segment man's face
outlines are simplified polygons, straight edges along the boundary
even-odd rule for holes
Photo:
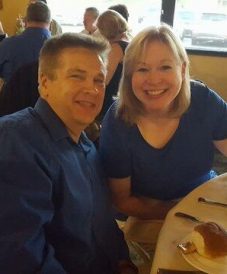
[[[105,89],[105,84],[106,68],[98,54],[96,52],[82,48],[69,48],[64,50],[59,57],[58,66],[55,71],[55,76],[53,80],[50,79],[45,75],[40,74],[39,82],[41,90],[41,96],[48,102],[51,107],[64,123],[69,130],[80,131],[82,130],[93,121],[100,111],[102,107]]]
[[[94,30],[95,27],[94,24],[96,20],[95,16],[94,15],[91,11],[86,11],[84,14],[83,24],[84,24],[85,29],[89,32],[95,31]]]

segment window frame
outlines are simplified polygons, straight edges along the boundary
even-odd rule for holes
[[[162,0],[161,14],[160,19],[161,17],[161,22],[168,24],[173,27],[174,18],[174,14],[175,10],[176,0]],[[222,51],[201,49],[197,48],[198,49],[189,49],[186,45],[186,50],[188,54],[193,55],[211,56],[226,57],[227,57],[227,48],[226,51]]]

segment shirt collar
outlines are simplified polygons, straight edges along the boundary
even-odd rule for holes
[[[36,111],[47,128],[53,139],[57,141],[64,138],[70,137],[68,132],[64,124],[61,120],[49,105],[44,99],[41,98],[40,97],[34,107],[35,111]]]
[[[34,107],[34,109],[41,119],[43,123],[44,123],[50,134],[55,141],[58,141],[65,138],[70,138],[68,139],[72,140],[64,124],[60,118],[57,115],[46,101],[40,97]],[[82,132],[78,143],[81,147],[86,153],[90,151],[91,147],[91,141],[89,140],[84,132]]]
[[[51,37],[51,33],[48,29],[44,28],[33,27],[30,27],[26,28],[22,34],[36,33],[40,33],[47,37],[47,38]]]

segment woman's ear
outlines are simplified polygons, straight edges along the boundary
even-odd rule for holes
[[[183,79],[185,77],[186,65],[185,61],[184,63],[182,63],[181,71],[182,77]]]

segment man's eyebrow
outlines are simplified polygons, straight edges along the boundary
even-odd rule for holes
[[[83,70],[78,68],[72,68],[74,69],[70,69],[66,72],[69,73],[79,73],[84,74],[87,72]]]

